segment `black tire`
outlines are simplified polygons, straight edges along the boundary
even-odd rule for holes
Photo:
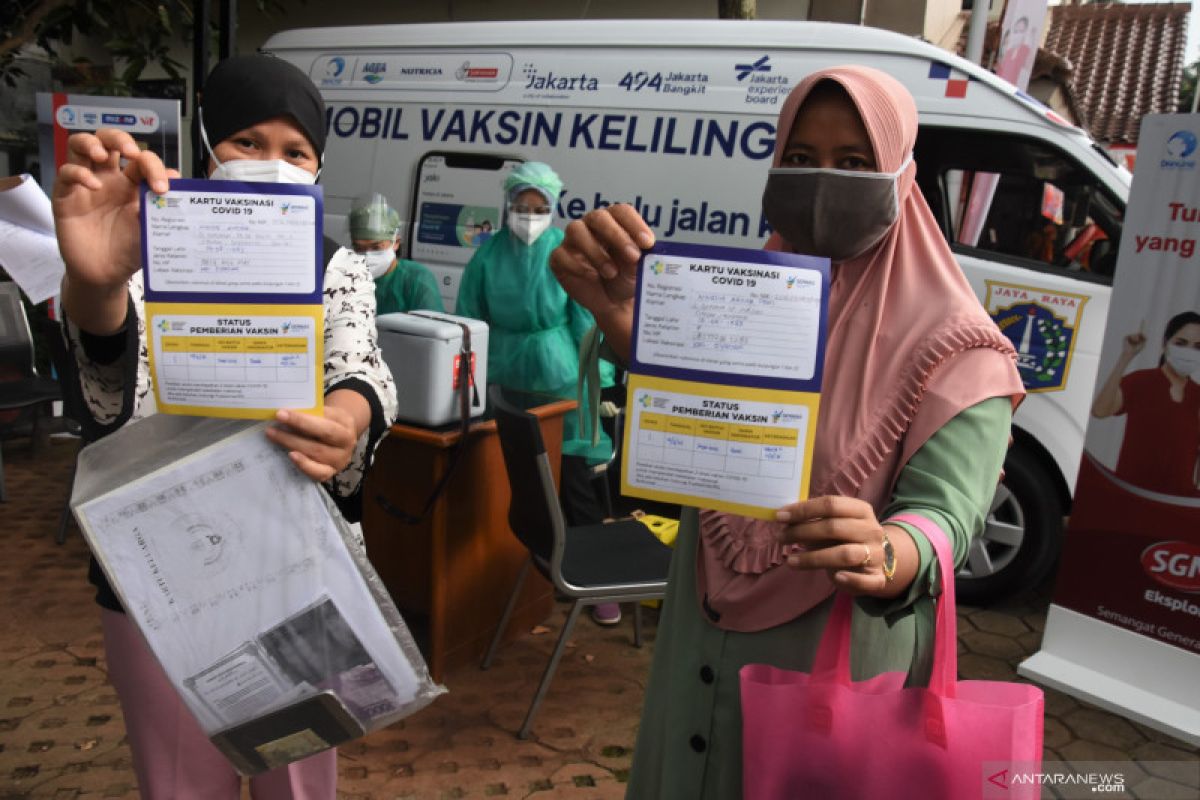
[[[957,596],[961,602],[976,605],[986,605],[1036,587],[1050,572],[1057,560],[1061,545],[1063,522],[1063,509],[1055,478],[1033,453],[1017,444],[1012,447],[1005,461],[1005,474],[990,508],[984,533],[973,542],[966,561],[956,576]]]

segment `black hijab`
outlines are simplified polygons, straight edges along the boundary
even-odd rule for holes
[[[261,54],[233,56],[217,64],[211,72],[203,89],[201,103],[202,121],[210,146],[214,147],[233,133],[278,116],[290,116],[313,145],[319,160],[323,155],[326,140],[324,103],[315,85],[299,68],[277,57]]]

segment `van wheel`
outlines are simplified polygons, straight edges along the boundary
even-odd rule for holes
[[[982,535],[972,542],[965,563],[956,576],[957,595],[963,603],[985,605],[1037,586],[1054,566],[1061,546],[1063,511],[1054,480],[1043,465],[1024,448],[1016,444],[1009,452],[1004,465],[1005,475],[994,496]]]

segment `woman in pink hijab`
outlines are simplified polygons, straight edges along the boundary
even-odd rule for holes
[[[960,564],[972,537],[979,535],[1002,468],[1013,408],[1023,395],[1012,346],[986,315],[954,260],[916,184],[912,151],[917,131],[916,106],[904,86],[878,70],[851,66],[821,70],[795,86],[780,114],[776,150],[763,198],[763,211],[775,231],[766,247],[823,256],[833,260],[827,350],[809,499],[781,508],[774,524],[711,511],[684,508],[627,797],[729,800],[741,796],[742,756],[738,671],[745,663],[767,663],[787,669],[809,669],[836,590],[857,595],[852,629],[852,670],[857,680],[887,671],[910,670],[910,681],[925,683],[930,667],[936,563],[930,544],[916,528],[888,520],[902,513],[924,515],[948,534]],[[570,226],[550,262],[566,291],[592,312],[615,356],[629,353],[636,262],[655,237],[633,208],[620,205],[592,212]],[[863,743],[864,769],[887,759],[886,743]]]

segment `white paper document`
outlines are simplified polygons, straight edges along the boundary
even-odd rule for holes
[[[267,440],[260,425],[82,506],[76,510],[109,577],[173,683],[186,688],[185,699],[205,730],[212,733],[322,691],[333,691],[364,725],[393,713],[416,695],[419,677],[399,646],[314,484],[293,467],[285,452]]]
[[[307,195],[276,194],[204,190],[181,190],[175,181],[167,195],[147,195],[150,200],[145,209],[145,248],[148,292],[308,294],[315,290],[317,249],[320,244],[314,235],[319,204]],[[213,182],[190,181],[210,187],[221,185]]]
[[[665,254],[648,256],[640,291],[636,348],[640,362],[660,367],[806,381],[814,376],[821,330],[822,276],[819,271],[727,260],[674,257]]]
[[[35,181],[29,175],[21,175],[19,183],[9,189],[0,191],[0,264],[26,295],[32,303],[37,304],[58,294],[65,271],[65,266],[60,256],[49,199]]]

